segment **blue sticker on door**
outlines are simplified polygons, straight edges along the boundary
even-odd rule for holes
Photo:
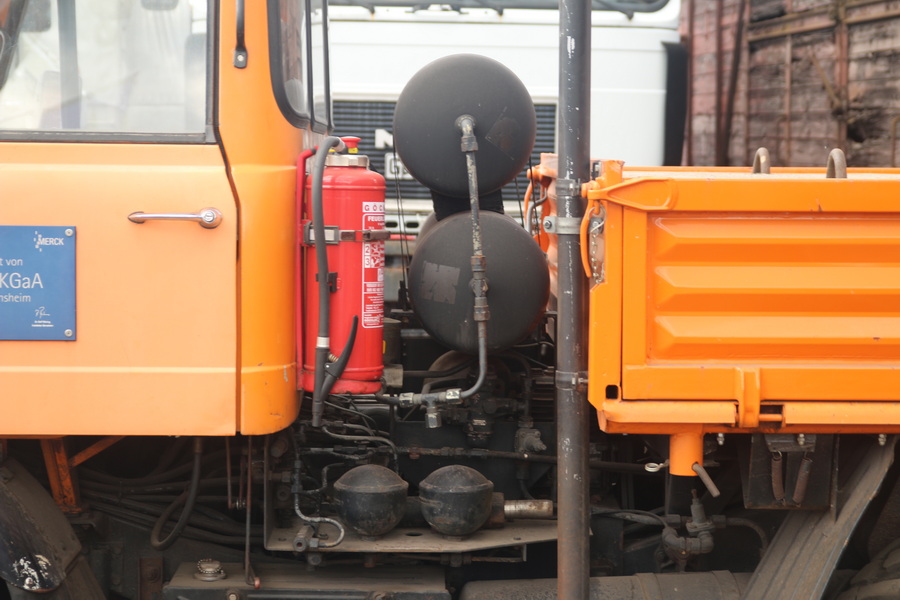
[[[76,277],[75,268],[76,246],[76,228],[55,226],[0,226],[0,340],[61,340],[70,341],[76,339]]]

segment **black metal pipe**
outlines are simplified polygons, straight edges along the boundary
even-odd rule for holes
[[[504,459],[545,464],[557,464],[557,456],[531,453],[526,453],[490,450],[484,449],[472,449],[445,447],[439,448],[406,447],[397,447],[397,453],[404,455],[454,457],[485,459]],[[598,459],[589,459],[589,468],[610,472],[652,476],[655,474],[646,471],[643,464],[605,461]]]
[[[589,503],[588,428],[589,411],[585,400],[586,342],[584,338],[586,306],[586,282],[581,268],[579,228],[571,225],[583,216],[584,208],[580,193],[580,184],[589,181],[589,173],[591,6],[582,0],[560,0],[560,82],[559,86],[560,118],[558,130],[559,158],[557,187],[558,237],[558,276],[557,365],[556,384],[558,480],[558,597],[568,600],[587,600],[590,591],[589,546],[590,507]]]

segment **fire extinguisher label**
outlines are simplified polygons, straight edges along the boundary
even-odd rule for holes
[[[363,299],[361,325],[365,328],[380,328],[383,324],[384,298],[384,278],[385,250],[384,241],[363,242],[363,268],[362,291]],[[384,203],[365,202],[363,206],[364,210],[362,226],[362,230],[379,230],[384,228]]]

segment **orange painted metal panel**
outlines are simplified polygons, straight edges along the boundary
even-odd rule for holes
[[[793,403],[782,406],[763,404],[764,408],[778,409],[770,414],[763,413],[768,419],[764,421],[765,427],[739,427],[710,422],[702,424],[695,423],[697,414],[710,415],[709,421],[734,413],[734,404],[729,402],[694,402],[671,400],[667,401],[608,401],[599,416],[600,427],[608,433],[656,434],[695,433],[746,433],[761,432],[810,433],[835,433],[834,422],[842,422],[845,428],[838,433],[864,433],[875,434],[900,432],[900,427],[895,423],[878,423],[885,414],[896,413],[900,408],[900,402],[861,402]]]
[[[16,411],[8,412],[0,431],[5,435],[132,434],[212,435],[269,433],[289,426],[298,414],[294,285],[296,162],[299,152],[322,137],[287,122],[270,92],[247,94],[246,90],[271,90],[266,2],[245,5],[245,42],[250,55],[245,69],[234,68],[235,4],[220,5],[215,113],[217,145],[99,144],[5,144],[0,150],[0,224],[75,225],[78,229],[78,342],[0,342],[0,389],[15,390]],[[207,206],[217,207],[225,218],[217,229],[204,229],[193,223],[121,222],[131,211],[192,213]]]
[[[789,169],[773,175],[750,175],[744,169],[629,169],[622,184],[588,189],[589,200],[602,203],[608,213],[622,211],[622,230],[607,235],[606,282],[591,288],[590,376],[589,399],[599,410],[601,426],[607,431],[667,433],[733,431],[893,432],[900,428],[900,272],[900,172],[893,170],[851,171],[848,180],[825,179],[823,169]],[[601,347],[610,352],[605,324],[621,322],[622,360],[619,382],[611,371],[611,358],[592,352]],[[608,398],[607,385],[622,384],[622,397]]]
[[[593,333],[589,337],[589,350],[592,372],[591,389],[606,396],[608,387],[616,387],[616,395],[621,384],[622,356],[622,269],[607,269],[603,282],[592,287],[589,299],[589,311],[592,318],[591,324]],[[609,264],[622,264],[622,208],[614,205],[607,206],[605,226],[605,259]]]
[[[291,125],[281,113],[271,92],[247,94],[245,90],[271,90],[266,2],[245,3],[246,46],[249,54],[246,69],[232,66],[236,24],[235,3],[220,5],[219,90],[218,120],[220,133],[238,200],[241,219],[240,226],[239,286],[240,308],[238,317],[240,334],[239,347],[240,389],[237,411],[238,429],[245,434],[262,434],[277,431],[291,425],[299,410],[296,382],[296,363],[294,282],[296,161],[301,150],[313,144],[319,137]]]
[[[236,396],[236,272],[237,212],[220,151],[216,146],[109,144],[0,144],[0,223],[7,225],[55,225],[76,227],[76,280],[77,341],[0,341],[0,401],[15,409],[4,410],[0,433],[10,435],[108,434],[112,435],[187,434],[209,435],[234,433]],[[220,209],[224,218],[216,229],[206,229],[193,222],[149,221],[138,225],[127,218],[134,211],[153,213],[195,213],[206,206]]]
[[[284,167],[257,165],[240,165],[233,168],[235,182],[241,202],[241,238],[239,267],[240,281],[240,402],[238,418],[240,432],[247,434],[271,433],[290,426],[299,411],[296,382],[296,356],[294,332],[295,307],[294,302],[294,215],[293,202],[295,170]]]
[[[799,170],[768,175],[755,175],[725,170],[680,170],[669,173],[653,170],[632,172],[633,179],[627,179],[615,189],[591,191],[592,196],[600,200],[608,200],[607,190],[613,195],[616,203],[649,211],[734,212],[857,213],[895,213],[897,188],[900,184],[895,170],[870,171],[851,173],[848,179],[825,179],[823,170]]]

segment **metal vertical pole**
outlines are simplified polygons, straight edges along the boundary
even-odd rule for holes
[[[722,106],[723,84],[723,65],[724,61],[723,54],[723,4],[726,0],[717,0],[715,7],[715,43],[716,65],[715,88],[715,101],[714,106],[715,120],[714,166],[725,166],[724,131]]]
[[[557,190],[558,234],[558,299],[556,401],[558,450],[558,599],[563,600],[586,600],[589,596],[589,528],[588,409],[585,392],[586,364],[585,318],[586,314],[586,279],[581,269],[579,223],[584,210],[579,187],[590,178],[589,133],[590,113],[591,2],[587,0],[560,0],[560,17],[559,156]]]
[[[685,135],[686,141],[685,149],[686,159],[686,165],[693,165],[693,137],[694,99],[694,78],[696,53],[695,34],[695,30],[696,0],[686,0],[689,2],[688,7],[687,40],[689,56],[688,61],[687,92],[687,108],[686,131]],[[750,121],[748,117],[745,122]],[[747,71],[749,74],[749,67]]]

